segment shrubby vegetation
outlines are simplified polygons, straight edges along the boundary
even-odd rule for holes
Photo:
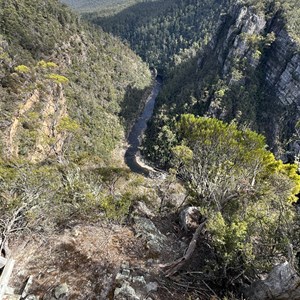
[[[297,218],[296,211],[293,205],[297,200],[296,196],[300,190],[300,177],[297,173],[297,165],[285,164],[275,159],[273,154],[266,150],[264,137],[248,129],[238,129],[236,123],[226,124],[216,119],[182,115],[176,126],[177,143],[171,150],[173,154],[172,163],[179,176],[185,183],[190,195],[190,202],[199,207],[203,217],[207,218],[207,227],[208,234],[204,237],[210,245],[214,254],[207,255],[206,262],[207,266],[218,280],[233,283],[237,275],[255,278],[255,272],[260,273],[266,272],[273,266],[274,262],[288,256],[287,248],[290,243],[295,243],[293,237]]]
[[[138,195],[132,192],[131,186],[134,176],[129,176],[126,170],[116,168],[112,152],[123,140],[130,123],[137,115],[140,101],[151,84],[151,74],[146,65],[126,46],[101,30],[93,28],[79,21],[79,17],[55,0],[41,1],[5,1],[0,0],[0,187],[0,195],[1,233],[7,236],[17,228],[27,228],[39,230],[48,230],[71,219],[113,219],[122,222],[126,216],[133,201]],[[125,185],[120,189],[119,184]]]

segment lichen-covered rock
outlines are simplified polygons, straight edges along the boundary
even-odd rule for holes
[[[157,256],[163,251],[167,248],[167,237],[161,233],[150,219],[140,217],[136,217],[135,219],[135,223],[134,227],[138,236],[142,237],[145,241],[145,246],[148,251],[150,256]]]
[[[114,292],[114,300],[140,300],[144,299],[151,294],[155,293],[158,289],[158,284],[155,282],[147,282],[147,278],[149,278],[147,271],[139,270],[136,272],[130,269],[128,265],[124,266],[123,264],[119,273],[117,274],[115,282],[117,287]]]
[[[291,265],[290,263],[286,262],[285,263],[275,266],[265,280],[261,280],[256,282],[249,287],[245,292],[247,299],[252,300],[266,300],[270,299],[277,300],[295,300],[300,299],[300,278],[295,269]]]
[[[193,206],[192,207],[188,207],[184,209],[180,212],[179,219],[180,217],[180,223],[182,227],[186,232],[191,231],[193,231],[192,232],[196,230],[200,223],[201,217],[201,215],[198,208]]]
[[[130,286],[128,282],[124,282],[120,288],[116,288],[114,294],[114,300],[141,300],[141,298],[137,296],[135,290]]]

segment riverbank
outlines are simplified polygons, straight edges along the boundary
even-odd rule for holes
[[[152,169],[144,164],[141,164],[141,160],[137,158],[143,134],[147,127],[147,123],[152,116],[155,104],[155,102],[162,85],[162,79],[157,76],[155,84],[145,104],[143,111],[132,128],[129,134],[127,139],[128,143],[128,147],[125,153],[124,159],[126,164],[133,172],[148,176],[151,170]]]

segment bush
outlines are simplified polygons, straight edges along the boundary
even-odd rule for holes
[[[292,242],[291,238],[293,233],[296,212],[292,204],[298,200],[296,196],[300,190],[300,177],[297,173],[297,166],[292,164],[284,164],[275,158],[273,154],[266,150],[264,137],[248,129],[239,130],[236,124],[227,124],[215,119],[201,117],[197,118],[192,115],[183,115],[177,125],[180,144],[173,148],[173,163],[179,174],[184,181],[195,205],[199,206],[208,219],[207,229],[210,235],[210,240],[214,248],[218,263],[217,271],[219,276],[227,277],[229,270],[233,276],[240,272],[260,271],[265,272],[279,259],[286,254],[286,245]]]

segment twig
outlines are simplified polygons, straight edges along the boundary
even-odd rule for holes
[[[205,221],[200,224],[196,230],[189,245],[185,254],[180,258],[171,263],[164,265],[160,266],[165,269],[166,277],[169,277],[173,275],[183,267],[186,263],[192,256],[196,247],[197,241],[207,221],[206,219]]]
[[[203,280],[202,281],[204,284],[214,295],[215,297],[216,295],[217,299],[220,299],[217,295],[213,289],[211,289],[209,285]]]

